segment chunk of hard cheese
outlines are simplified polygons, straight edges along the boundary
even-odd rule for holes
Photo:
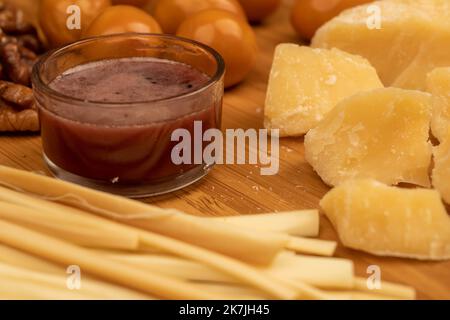
[[[445,202],[450,204],[450,135],[449,138],[445,139],[443,143],[433,149],[434,161],[434,168],[432,173],[432,177],[433,185],[440,193]]]
[[[363,58],[346,53],[336,49],[331,50],[313,49],[292,44],[281,44],[276,49],[267,94],[265,109],[265,127],[271,129],[280,129],[280,136],[295,136],[302,135],[315,126],[339,101],[360,91],[383,87],[374,68]]]
[[[438,68],[429,73],[427,79],[427,86],[428,90],[433,96],[433,112],[431,126],[433,134],[440,142],[444,141],[447,137],[450,126],[450,67],[448,68]]]
[[[450,219],[437,191],[424,189],[405,189],[394,187],[389,187],[374,180],[350,180],[332,190],[322,199],[320,205],[336,229],[343,244],[348,247],[368,252],[376,255],[404,257],[428,260],[439,260],[450,259]]]
[[[450,1],[446,0],[384,0],[356,7],[345,11],[318,30],[312,41],[312,47],[329,48],[335,47],[354,54],[358,54],[368,59],[377,70],[380,77],[385,85],[411,89],[426,90],[426,75],[435,68],[450,65]]]
[[[372,178],[387,184],[396,184],[400,182],[405,182],[429,187],[429,168],[431,160],[432,148],[429,142],[429,125],[431,117],[431,95],[422,92],[395,88],[386,88],[360,93],[341,102],[333,109],[317,127],[308,132],[305,138],[305,155],[306,159],[325,182],[330,185],[337,185],[348,179],[357,178]]]

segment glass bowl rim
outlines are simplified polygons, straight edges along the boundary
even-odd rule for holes
[[[178,100],[194,97],[199,94],[209,89],[221,80],[225,72],[225,63],[223,57],[214,49],[204,44],[194,40],[172,35],[151,33],[123,33],[91,37],[77,41],[62,47],[50,51],[44,54],[33,67],[32,74],[32,79],[33,89],[41,91],[53,99],[65,102],[69,102],[73,105],[75,103],[84,107],[89,106],[100,108],[123,107],[131,107],[152,104],[156,104],[162,102],[172,102]],[[93,43],[99,40],[110,39],[131,38],[133,37],[141,37],[165,39],[174,41],[178,41],[197,46],[209,53],[213,57],[217,64],[216,72],[208,81],[207,83],[200,88],[193,91],[166,98],[143,101],[117,102],[110,102],[85,100],[63,94],[49,87],[42,79],[40,72],[41,67],[52,57],[65,51],[67,51],[79,45]]]

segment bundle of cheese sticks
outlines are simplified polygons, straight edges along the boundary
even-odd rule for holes
[[[3,166],[0,166],[0,298],[7,299],[246,299],[414,299],[415,290],[406,286],[383,282],[380,289],[369,290],[364,279],[355,276],[352,261],[333,257],[336,246],[336,242],[314,239],[319,233],[319,213],[315,210],[219,218],[205,218],[192,216],[180,211],[164,209],[140,202],[90,189],[44,176]],[[76,291],[67,287],[67,268],[75,265],[80,271],[81,287]]]

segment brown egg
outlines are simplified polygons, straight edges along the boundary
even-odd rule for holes
[[[237,84],[243,80],[251,70],[254,64],[257,52],[257,46],[255,34],[252,29],[244,19],[232,13],[222,10],[215,9],[203,11],[189,17],[181,24],[177,32],[178,36],[192,39],[205,44],[215,49],[221,54],[225,61],[226,66],[225,83],[225,87],[229,87]]]
[[[100,13],[111,5],[110,0],[41,0],[39,11],[39,22],[51,47],[55,47],[76,41],[80,38],[83,32],[96,17]],[[79,8],[80,15],[77,18],[77,8]],[[76,22],[80,22],[80,26],[76,26]]]
[[[152,8],[153,15],[160,24],[164,32],[167,33],[174,34],[182,22],[187,18],[201,11],[211,9],[218,9],[225,10],[245,18],[245,13],[237,0],[158,0]]]
[[[259,22],[266,18],[277,10],[280,6],[282,0],[239,0],[246,14],[249,21],[254,22]]]
[[[115,5],[129,5],[141,7],[147,4],[148,0],[112,0],[112,4]]]
[[[154,18],[144,11],[136,7],[124,5],[119,5],[115,6],[112,6],[103,11],[91,24],[87,30],[83,34],[83,38],[88,37],[112,34],[126,33],[130,32],[145,33],[162,33],[161,28]]]
[[[312,38],[317,30],[324,24],[344,10],[355,6],[374,1],[372,0],[297,0],[292,10],[291,17],[291,22],[294,28],[301,37],[308,40]]]

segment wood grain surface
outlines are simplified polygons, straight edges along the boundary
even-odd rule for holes
[[[304,159],[303,138],[281,139],[280,162],[280,173],[274,176],[260,176],[258,167],[251,165],[226,165],[216,166],[206,178],[190,187],[168,195],[144,200],[165,208],[177,208],[194,215],[213,216],[249,214],[300,209],[318,208],[319,201],[329,189],[314,172]],[[266,21],[263,25],[255,26],[260,50],[255,68],[245,83],[228,91],[225,96],[223,112],[223,128],[263,128],[263,109],[268,76],[270,70],[274,48],[280,42],[300,42],[289,23],[288,9],[290,1],[286,1],[282,9]],[[355,263],[356,271],[359,276],[366,277],[366,268],[371,265],[378,265],[382,270],[382,279],[414,286],[420,299],[450,299],[450,262],[421,262],[405,259],[378,257],[345,248],[340,244],[336,256],[352,259]],[[41,172],[47,172],[42,159],[41,141],[39,136],[17,135],[0,135],[0,164]],[[337,235],[328,221],[322,216],[320,238],[324,239],[337,240]]]

